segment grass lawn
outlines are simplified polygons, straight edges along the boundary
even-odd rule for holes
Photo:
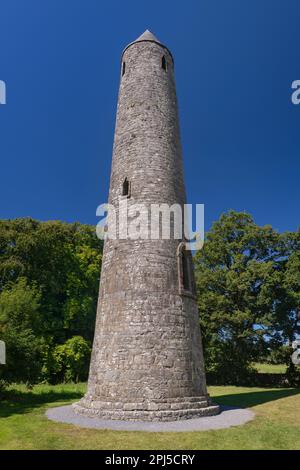
[[[81,397],[85,389],[85,384],[67,384],[54,386],[40,385],[29,391],[22,386],[18,386],[6,392],[0,403],[0,449],[105,449],[109,450],[130,449],[149,449],[153,450],[172,449],[300,449],[300,389],[271,389],[222,386],[210,387],[210,394],[219,404],[234,405],[244,407],[251,407],[256,414],[256,418],[245,425],[227,429],[201,432],[169,433],[128,432],[104,430],[91,430],[49,421],[45,416],[46,408],[74,402]]]
[[[253,366],[259,373],[275,373],[282,374],[286,372],[286,370],[287,366],[284,364],[276,364],[258,363],[254,363]]]

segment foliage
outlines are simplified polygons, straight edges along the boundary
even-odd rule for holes
[[[257,226],[250,215],[231,211],[222,215],[219,221],[214,224],[201,251],[195,256],[196,277],[198,289],[198,301],[207,369],[218,375],[222,383],[251,383],[252,363],[283,344],[295,331],[294,309],[299,305],[299,297],[297,293],[299,278],[298,253],[295,249],[296,243],[286,234],[280,235],[269,226],[261,227]]]
[[[40,298],[40,294],[36,286],[28,286],[25,278],[20,278],[15,284],[11,283],[4,289],[0,295],[0,333],[1,339],[5,341],[7,353],[7,364],[2,370],[2,376],[9,380],[24,381],[32,384],[38,380],[42,360],[43,340],[33,333],[39,328],[40,318],[39,319]]]
[[[38,382],[78,381],[86,379],[94,327],[102,253],[102,244],[97,237],[93,227],[76,223],[70,224],[57,221],[42,222],[27,218],[0,221],[0,338],[7,343],[7,365],[0,368],[0,380],[8,382],[16,381],[31,384]],[[289,383],[297,385],[299,381],[299,370],[290,361],[292,341],[300,334],[300,231],[280,234],[269,226],[257,226],[249,214],[231,211],[222,215],[209,232],[203,249],[195,255],[196,278],[198,290],[198,301],[203,338],[206,369],[222,383],[251,384],[255,373],[253,362],[286,363]]]
[[[85,379],[86,379],[88,371],[88,363],[91,351],[91,349],[87,341],[80,336],[74,336],[68,340],[62,345],[57,345],[51,355],[52,362],[50,367],[50,371],[57,381],[64,382],[72,381],[76,383]]]
[[[6,342],[7,350],[7,366],[1,369],[3,378],[12,381],[36,382],[42,379],[56,381],[58,380],[48,362],[59,345],[70,345],[69,340],[80,336],[86,347],[90,347],[93,336],[101,260],[102,244],[98,239],[93,227],[77,223],[69,224],[56,221],[40,222],[30,219],[0,220],[0,338]],[[77,371],[70,363],[63,365],[65,373],[60,370],[56,373],[65,379]],[[89,358],[84,354],[85,365],[80,361],[83,377],[87,370]],[[78,345],[78,339],[74,339],[70,347]],[[64,357],[66,361],[72,361],[65,353]]]
[[[282,365],[287,364],[289,360],[291,355],[291,351],[290,347],[286,344],[282,344],[282,345],[270,350],[265,358],[265,362],[272,365]]]

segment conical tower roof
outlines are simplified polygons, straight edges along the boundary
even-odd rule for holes
[[[134,41],[128,44],[123,51],[122,55],[122,57],[124,53],[128,48],[136,43],[141,42],[152,42],[156,43],[160,45],[164,48],[167,49],[173,60],[172,54],[171,53],[169,49],[163,44],[157,38],[150,30],[146,29],[143,34],[142,34]]]
[[[155,37],[155,36],[152,32],[147,29],[144,33],[137,38],[134,42],[147,41],[151,41],[156,42],[160,44],[162,43]]]

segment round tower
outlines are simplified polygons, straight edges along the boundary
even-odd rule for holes
[[[96,325],[87,392],[84,398],[74,406],[77,412],[107,419],[173,420],[212,415],[218,413],[218,406],[212,405],[207,393],[191,253],[185,250],[184,239],[164,239],[160,233],[158,239],[151,239],[151,232],[148,239],[117,238],[105,240]],[[184,205],[186,201],[183,173],[177,104],[172,53],[147,30],[143,35],[126,47],[122,54],[119,92],[109,196],[109,203],[118,209],[120,201],[126,200],[129,209],[135,204],[143,204],[148,210],[152,204]]]

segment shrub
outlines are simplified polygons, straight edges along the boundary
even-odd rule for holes
[[[86,380],[88,373],[88,362],[91,350],[91,349],[87,341],[82,336],[74,336],[63,344],[55,347],[52,356],[53,363],[52,364],[52,370],[55,374],[56,378],[61,381],[72,381],[76,382]]]

